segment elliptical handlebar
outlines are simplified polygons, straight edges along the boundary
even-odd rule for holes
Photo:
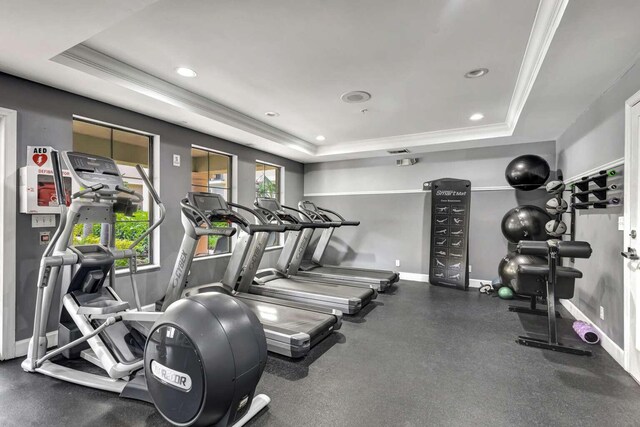
[[[62,169],[60,163],[60,159],[58,150],[52,150],[51,154],[51,158],[53,171],[53,175],[56,192],[56,196],[58,200],[59,206],[66,206],[66,196],[64,190],[63,182]]]
[[[166,209],[163,203],[143,168],[139,164],[136,165],[136,169],[141,177],[146,188],[151,195],[159,209],[160,214],[157,220],[142,234],[129,246],[129,249],[133,249],[143,240],[153,232],[156,228],[160,226],[165,219],[166,215]],[[115,186],[117,190],[133,195],[138,197],[140,203],[143,201],[143,196],[133,190],[125,189],[119,186]]]
[[[60,216],[59,225],[54,235],[47,246],[42,258],[51,256],[56,244],[60,237],[65,227],[67,219],[67,214],[66,195],[64,191],[62,169],[60,161],[59,152],[56,150],[52,150],[51,155],[54,183],[60,211]]]

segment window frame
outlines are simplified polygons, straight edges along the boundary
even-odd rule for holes
[[[228,195],[227,201],[234,202],[238,197],[238,183],[236,171],[238,170],[238,156],[234,154],[220,150],[195,144],[191,144],[190,149],[190,160],[191,169],[193,169],[193,156],[191,156],[191,149],[195,149],[219,155],[225,156],[230,158],[229,166],[230,168],[227,181],[229,186],[226,190]],[[193,260],[194,262],[213,259],[231,257],[237,241],[237,234],[230,238],[229,251],[221,253],[204,255],[196,255]],[[194,188],[192,176],[190,178],[190,192]],[[204,186],[195,186],[199,188]]]
[[[113,152],[113,132],[114,130],[141,135],[149,138],[148,159],[149,164],[148,169],[148,175],[156,191],[160,195],[160,180],[156,173],[155,165],[160,161],[160,136],[152,133],[115,124],[108,122],[74,114],[72,117],[72,129],[74,121],[79,121],[94,125],[105,127],[111,129],[110,148]],[[160,241],[160,227],[154,230],[149,236],[149,247],[148,251],[149,257],[149,263],[137,266],[137,271],[144,271],[157,270],[161,268]],[[141,177],[132,178],[140,181],[144,191],[143,196],[148,196],[149,210],[149,227],[159,219],[159,211],[156,207],[148,191],[145,187]],[[115,267],[115,275],[118,276],[129,273],[129,266]],[[114,228],[116,223],[125,221],[115,221]]]

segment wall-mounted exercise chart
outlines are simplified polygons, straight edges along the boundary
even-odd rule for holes
[[[431,190],[432,200],[431,245],[429,276],[430,283],[436,285],[454,286],[460,289],[466,290],[469,284],[468,269],[468,248],[471,181],[445,178],[425,183],[424,188]]]

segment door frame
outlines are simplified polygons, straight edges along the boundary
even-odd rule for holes
[[[634,117],[633,108],[640,103],[640,91],[638,91],[625,102],[625,152],[624,175],[624,237],[624,248],[632,246],[630,234],[631,226],[632,204],[640,204],[638,193],[640,185],[632,179],[640,170],[640,135],[633,131],[633,119],[638,120],[639,114]],[[640,373],[631,373],[631,357],[635,350],[632,345],[631,329],[631,289],[639,284],[638,274],[632,274],[626,264],[628,262],[623,258],[624,286],[624,367],[636,380],[640,379]]]
[[[16,278],[16,229],[17,207],[17,111],[0,107],[0,260],[1,264],[0,269],[0,331],[0,360],[15,358],[15,344]]]

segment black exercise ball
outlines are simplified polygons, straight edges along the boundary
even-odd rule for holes
[[[509,242],[514,243],[524,240],[544,241],[550,239],[545,230],[545,224],[551,220],[551,216],[544,210],[536,206],[524,205],[512,209],[505,214],[501,223],[501,229],[504,236]]]
[[[518,254],[514,252],[509,252],[500,262],[498,268],[498,273],[503,285],[511,288],[512,289],[517,289],[517,273],[519,265],[547,265],[547,260],[544,258],[536,256],[524,255]]]
[[[550,174],[550,168],[548,162],[541,157],[536,155],[523,155],[512,160],[508,165],[505,171],[505,177],[509,185],[519,190],[528,191],[534,190],[545,184]]]

